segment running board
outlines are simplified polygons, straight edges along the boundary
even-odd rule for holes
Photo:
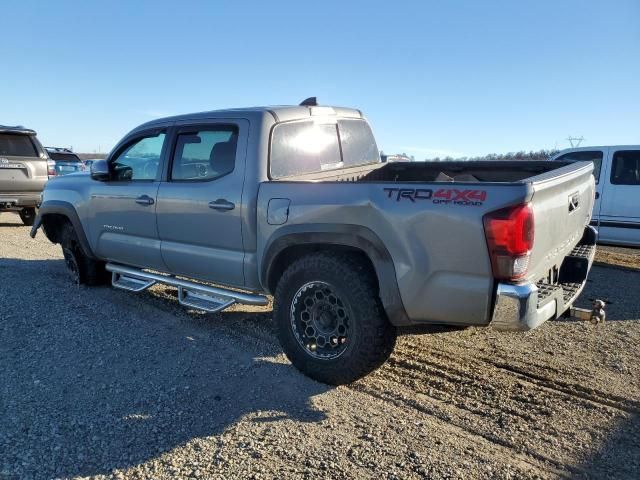
[[[112,285],[117,288],[137,292],[142,291],[157,283],[161,283],[178,288],[178,297],[180,304],[213,313],[218,312],[236,303],[259,306],[264,306],[268,304],[266,296],[234,291],[177,278],[173,276],[154,273],[135,268],[110,263],[105,266],[107,271],[112,272]]]
[[[124,275],[120,273],[116,272],[112,272],[112,285],[116,288],[134,292],[139,292],[144,290],[148,288],[156,283],[155,281],[128,275]]]
[[[208,293],[201,290],[190,289],[180,286],[178,288],[178,299],[180,304],[201,310],[213,313],[219,312],[236,303],[236,300],[228,296],[214,295]]]

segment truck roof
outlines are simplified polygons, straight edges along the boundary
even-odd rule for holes
[[[232,118],[240,116],[246,118],[253,118],[258,119],[268,115],[272,116],[276,122],[281,122],[308,118],[314,115],[324,115],[329,114],[343,117],[362,118],[363,116],[360,110],[349,108],[333,106],[318,106],[282,105],[280,106],[268,106],[241,108],[224,109],[185,114],[156,119],[139,126],[137,129],[149,127],[175,121],[182,121],[206,119],[211,118]]]
[[[561,150],[557,153],[550,157],[552,161],[553,160],[567,153],[572,152],[586,151],[599,150],[611,149],[620,150],[635,150],[640,148],[640,145],[595,145],[593,146],[570,147]]]

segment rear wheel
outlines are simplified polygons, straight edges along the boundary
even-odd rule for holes
[[[79,242],[75,231],[71,224],[67,224],[62,229],[60,242],[62,247],[65,263],[71,275],[73,282],[78,285],[84,284],[90,286],[106,284],[109,279],[109,272],[106,271],[104,262],[98,261],[87,256],[84,252]]]
[[[330,384],[343,384],[351,382],[366,375],[384,363],[392,352],[396,338],[396,330],[388,321],[379,299],[374,275],[364,265],[348,255],[331,255],[319,253],[309,255],[294,262],[283,274],[275,293],[274,317],[280,342],[286,355],[297,368],[315,380]]]
[[[36,212],[35,208],[31,207],[27,208],[23,208],[23,209],[19,211],[19,215],[24,225],[28,226],[32,226],[34,223],[36,216]]]

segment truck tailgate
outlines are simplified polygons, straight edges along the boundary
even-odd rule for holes
[[[580,240],[586,227],[590,221],[594,202],[595,184],[592,174],[593,166],[590,162],[580,162],[579,164],[571,165],[530,178],[533,193],[531,203],[534,214],[535,239],[526,280],[535,282],[547,277],[554,267],[559,268],[563,260]]]

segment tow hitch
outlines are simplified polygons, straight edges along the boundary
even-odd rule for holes
[[[594,324],[604,323],[606,319],[605,304],[609,302],[597,299],[593,301],[591,310],[577,307],[572,307],[570,311],[571,316],[580,320],[589,321]]]

